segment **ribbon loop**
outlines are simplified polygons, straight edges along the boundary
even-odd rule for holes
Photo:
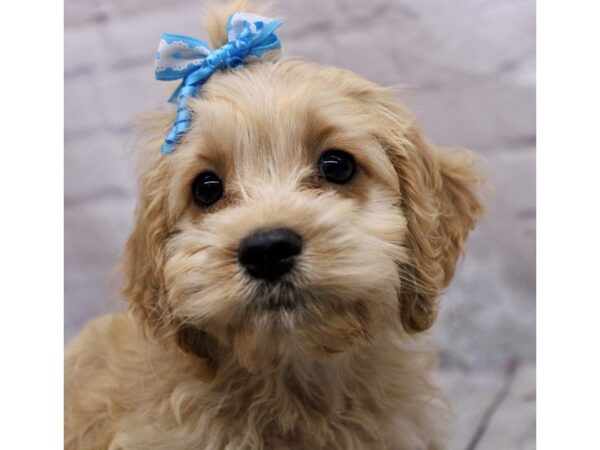
[[[161,149],[162,153],[171,153],[191,125],[191,115],[186,101],[198,94],[200,88],[216,70],[234,69],[240,67],[247,58],[260,58],[267,54],[281,48],[280,39],[274,31],[281,25],[280,21],[249,13],[232,13],[227,23],[228,42],[220,48],[212,50],[203,42],[191,37],[174,34],[163,34],[156,57],[155,79],[168,81],[183,79],[168,101],[177,104],[177,117]]]

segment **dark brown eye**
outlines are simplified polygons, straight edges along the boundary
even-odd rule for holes
[[[222,197],[223,193],[223,183],[215,173],[211,172],[203,172],[194,179],[192,186],[192,191],[195,202],[199,205],[205,207],[212,205]]]
[[[356,163],[354,157],[348,153],[340,150],[328,150],[321,155],[319,163],[319,167],[321,174],[327,181],[338,184],[344,184],[350,181],[356,173]]]

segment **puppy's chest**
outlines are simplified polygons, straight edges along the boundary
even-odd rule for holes
[[[385,448],[380,431],[384,418],[381,410],[373,399],[367,398],[358,386],[346,387],[326,377],[303,384],[293,376],[270,380],[248,380],[228,392],[212,391],[206,388],[188,392],[187,396],[182,394],[182,387],[177,388],[152,411],[141,412],[136,423],[130,422],[122,432],[128,435],[127,442],[146,448],[178,450],[191,449],[304,449]]]

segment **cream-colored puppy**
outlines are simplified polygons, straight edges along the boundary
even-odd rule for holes
[[[93,320],[67,347],[65,367],[65,448],[73,449],[443,449],[445,404],[427,377],[437,358],[420,333],[431,327],[436,316],[438,295],[450,282],[465,239],[483,209],[473,189],[479,182],[468,153],[440,151],[428,143],[411,115],[394,100],[390,92],[345,70],[294,60],[253,62],[239,70],[218,72],[203,86],[199,97],[191,100],[192,126],[174,153],[162,156],[160,146],[173,121],[173,110],[146,120],[146,142],[135,225],[126,247],[124,264],[129,311]],[[256,8],[240,1],[209,14],[208,29],[215,48],[225,44],[225,22],[230,12]]]

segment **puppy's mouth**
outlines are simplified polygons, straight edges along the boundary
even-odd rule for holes
[[[282,280],[277,282],[262,282],[258,283],[253,297],[251,300],[253,304],[262,309],[273,311],[282,310],[291,311],[302,307],[304,303],[304,297],[301,290],[292,281]]]

